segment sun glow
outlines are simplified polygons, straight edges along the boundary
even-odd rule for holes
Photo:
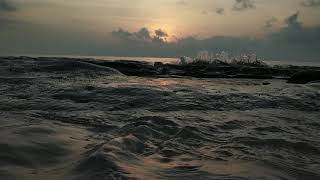
[[[151,32],[152,30],[152,35],[155,35],[155,30],[159,30],[159,29],[166,33],[167,35],[168,36],[164,38],[166,42],[171,43],[176,42],[177,37],[176,36],[176,32],[175,28],[172,28],[174,27],[168,24],[151,24],[147,26],[147,28],[148,26]]]

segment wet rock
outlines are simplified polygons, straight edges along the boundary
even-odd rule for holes
[[[118,61],[88,61],[91,63],[103,66],[110,67],[116,69],[122,73],[129,76],[151,76],[156,75],[158,74],[156,68],[152,65],[146,62],[136,61],[120,60],[116,60]]]
[[[266,66],[252,66],[244,64],[238,65],[240,64],[217,63],[211,64],[206,63],[178,64],[165,64],[161,62],[156,62],[152,65],[146,62],[136,61],[119,60],[115,61],[109,61],[89,60],[90,63],[96,64],[113,68],[118,70],[124,74],[130,76],[185,76],[201,78],[235,78],[258,79],[271,79],[275,78],[280,79],[287,79],[294,74],[301,71],[310,70],[315,70],[319,71],[319,68],[315,67],[295,66],[285,66],[287,67],[279,66],[272,67]]]
[[[81,74],[89,77],[99,75],[124,75],[117,70],[113,68],[98,65],[91,63],[86,62],[79,59],[61,58],[42,57],[38,58],[20,57],[11,57],[7,58],[0,58],[1,65],[0,68],[0,74],[4,76],[9,75],[17,76],[18,75],[33,75],[41,73],[50,73],[55,75],[60,74]]]
[[[272,74],[271,69],[268,67],[257,67],[243,66],[245,67],[240,67],[240,72],[243,74],[248,74],[264,76]]]
[[[85,89],[89,91],[91,91],[95,89],[95,87],[93,86],[89,86],[91,85],[85,87]]]
[[[161,62],[155,62],[154,65],[156,67],[163,66],[163,63]]]
[[[288,81],[288,83],[304,84],[309,82],[316,81],[320,80],[320,71],[318,70],[314,71],[305,71],[299,72],[293,75]]]
[[[273,76],[269,75],[263,75],[247,74],[237,74],[233,76],[229,76],[232,78],[237,78],[252,79],[273,79]]]

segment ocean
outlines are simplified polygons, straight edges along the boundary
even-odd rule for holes
[[[297,179],[320,180],[320,84],[316,82],[303,85],[297,84],[288,84],[285,80],[275,79],[269,80],[235,79],[211,79],[186,77],[176,78],[163,78],[126,76],[114,69],[96,66],[85,63],[81,65],[66,64],[58,61],[12,60],[0,59],[0,180],[43,180],[104,180],[115,179],[161,180],[165,179],[174,180],[204,180],[211,179],[216,180]],[[165,60],[152,58],[148,61]]]

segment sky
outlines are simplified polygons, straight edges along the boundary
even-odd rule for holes
[[[55,55],[96,55],[125,56],[145,56],[164,57],[195,56],[198,51],[205,50],[216,52],[224,50],[235,54],[244,53],[256,53],[260,56],[267,59],[282,60],[320,61],[320,0],[173,0],[42,0],[0,0],[0,55],[26,55],[30,54]]]

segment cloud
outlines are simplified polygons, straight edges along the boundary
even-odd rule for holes
[[[3,25],[7,25],[12,23],[12,21],[6,18],[0,17],[0,27],[2,27]],[[0,28],[0,29],[1,29],[2,28]]]
[[[284,19],[285,26],[277,30],[270,32],[263,38],[238,37],[226,36],[218,36],[202,39],[194,37],[186,37],[178,39],[174,42],[161,41],[161,43],[154,40],[155,38],[150,35],[151,40],[148,41],[146,45],[141,46],[141,41],[136,41],[133,43],[128,42],[121,46],[122,50],[121,52],[128,56],[138,55],[141,56],[179,56],[183,55],[190,56],[194,56],[199,51],[204,49],[209,51],[216,52],[224,50],[235,54],[240,53],[250,53],[254,52],[264,58],[269,59],[302,60],[319,60],[320,54],[319,50],[320,48],[320,26],[306,27],[299,20],[300,13],[296,12]],[[266,27],[268,28],[272,27],[274,23],[280,21],[273,17],[266,21]],[[135,36],[136,32],[126,32],[131,36]],[[130,50],[134,47],[134,51]]]
[[[132,32],[126,31],[121,28],[119,30],[115,31],[112,32],[112,36],[113,36],[122,40],[128,41],[143,42],[147,42],[151,41],[151,38],[149,30],[146,28],[142,28],[138,31],[136,32]]]
[[[11,13],[12,13],[18,10],[17,7],[8,0],[0,0],[0,28],[3,28],[5,26],[14,24],[19,23],[18,21],[12,18],[11,17]]]
[[[320,6],[320,0],[303,0],[301,3],[302,6],[307,7],[315,7]]]
[[[200,12],[204,15],[208,15],[208,11],[204,10],[203,10]]]
[[[5,26],[0,25],[0,55],[46,54],[52,54],[89,55],[87,54],[103,55],[108,49],[110,45],[111,48],[113,44],[108,42],[106,44],[106,39],[101,38],[94,35],[90,33],[83,31],[67,31],[61,28],[53,26],[44,26],[40,24],[33,23],[21,21],[15,21],[14,19],[6,23]]]
[[[285,21],[285,22],[288,26],[290,28],[295,28],[293,29],[301,28],[302,24],[298,21],[299,13],[299,11],[297,11],[297,12],[288,17]]]
[[[264,38],[241,37],[223,36],[215,36],[201,39],[196,37],[188,37],[176,38],[175,41],[167,41],[167,39],[172,39],[172,34],[170,34],[163,29],[158,29],[154,31],[147,28],[142,28],[135,31],[130,31],[121,28],[112,32],[103,38],[91,32],[75,30],[71,31],[57,27],[45,26],[38,24],[29,24],[13,23],[9,26],[1,26],[0,39],[0,45],[1,53],[50,54],[54,53],[59,54],[96,55],[125,56],[143,56],[176,57],[184,55],[189,56],[195,56],[199,50],[206,50],[216,52],[224,50],[235,54],[248,52],[249,53],[254,52],[263,58],[270,59],[299,60],[303,61],[304,59],[318,61],[320,56],[320,26],[305,26],[300,21],[300,12],[295,12],[286,18],[283,22],[285,26],[268,33]],[[272,27],[276,22],[281,23],[275,18],[271,18],[266,21],[266,27]],[[1,20],[0,16],[0,22],[9,23],[6,19]],[[190,32],[190,34],[195,34],[198,32]],[[32,46],[29,45],[32,41]]]
[[[177,3],[178,5],[185,6],[188,4],[185,0],[179,0]]]
[[[275,23],[279,20],[277,18],[273,17],[272,17],[266,21],[265,24],[264,28],[269,29],[273,27],[274,26],[274,22]]]
[[[225,9],[223,8],[217,8],[215,11],[217,14],[222,15],[225,13]]]
[[[17,10],[16,6],[13,5],[10,1],[6,0],[0,0],[0,12],[8,12],[15,11]]]
[[[166,41],[166,39],[169,35],[164,31],[160,29],[155,30],[154,33],[156,35],[152,36],[150,31],[146,27],[140,29],[140,30],[136,32],[132,32],[126,31],[121,28],[116,31],[114,31],[111,33],[113,37],[117,38],[119,40],[134,43],[154,43],[152,42],[161,43],[165,43]]]
[[[158,36],[160,38],[164,37],[168,37],[168,34],[164,31],[160,29],[156,30],[155,31],[156,36]]]
[[[138,56],[179,56],[183,55],[190,56],[194,56],[199,50],[206,50],[214,52],[218,52],[224,50],[235,54],[244,53],[250,53],[254,52],[264,58],[269,59],[302,60],[319,60],[320,53],[318,49],[320,49],[320,42],[317,40],[320,39],[320,26],[308,27],[304,27],[299,21],[299,11],[286,18],[284,22],[286,26],[275,31],[269,33],[263,38],[238,37],[226,36],[214,36],[209,38],[201,39],[194,37],[186,37],[178,39],[174,42],[161,41],[157,41],[159,38],[151,36],[149,32],[150,41],[133,41],[129,38],[130,40],[121,43],[117,46],[113,46],[111,52],[122,52],[115,55]],[[128,37],[136,36],[137,32],[129,32],[121,30],[116,32],[121,34],[125,33]],[[273,23],[280,21],[275,18],[271,18],[265,23],[269,26],[273,26]],[[159,36],[163,34],[158,32]],[[165,35],[170,36],[166,32]]]
[[[255,2],[252,0],[235,0],[235,4],[233,6],[233,10],[237,11],[241,11],[249,9],[253,9],[257,6],[255,6]]]
[[[85,32],[71,32],[51,27],[44,27],[40,25],[15,23],[10,26],[3,26],[0,35],[0,48],[3,53],[9,53],[54,54],[100,55],[121,56],[155,56],[164,57],[195,56],[199,50],[207,50],[212,52],[227,51],[234,54],[245,53],[256,53],[261,57],[266,59],[285,60],[311,60],[318,61],[320,56],[320,26],[306,27],[299,20],[300,13],[296,12],[284,19],[285,27],[270,32],[263,38],[240,37],[224,36],[215,36],[202,39],[195,37],[188,37],[178,38],[174,41],[167,41],[166,38],[172,38],[172,35],[167,33],[164,29],[159,29],[152,31],[146,28],[142,28],[136,31],[129,31],[121,28],[112,32],[104,38]],[[275,18],[271,18],[269,22],[276,22]],[[30,47],[30,42],[34,43]],[[20,29],[23,29],[23,34]]]
[[[308,59],[319,60],[320,52],[316,49],[320,49],[320,42],[317,40],[320,39],[320,27],[319,25],[311,27],[307,27],[303,26],[301,22],[299,22],[299,12],[296,12],[285,19],[286,26],[275,32],[269,34],[266,38],[266,46],[270,52],[276,56],[285,58],[288,57],[294,59],[301,59],[299,60]]]
[[[1,29],[11,25],[21,24],[25,24],[25,22],[17,20],[12,18],[4,17],[0,17],[0,32],[1,34]]]

